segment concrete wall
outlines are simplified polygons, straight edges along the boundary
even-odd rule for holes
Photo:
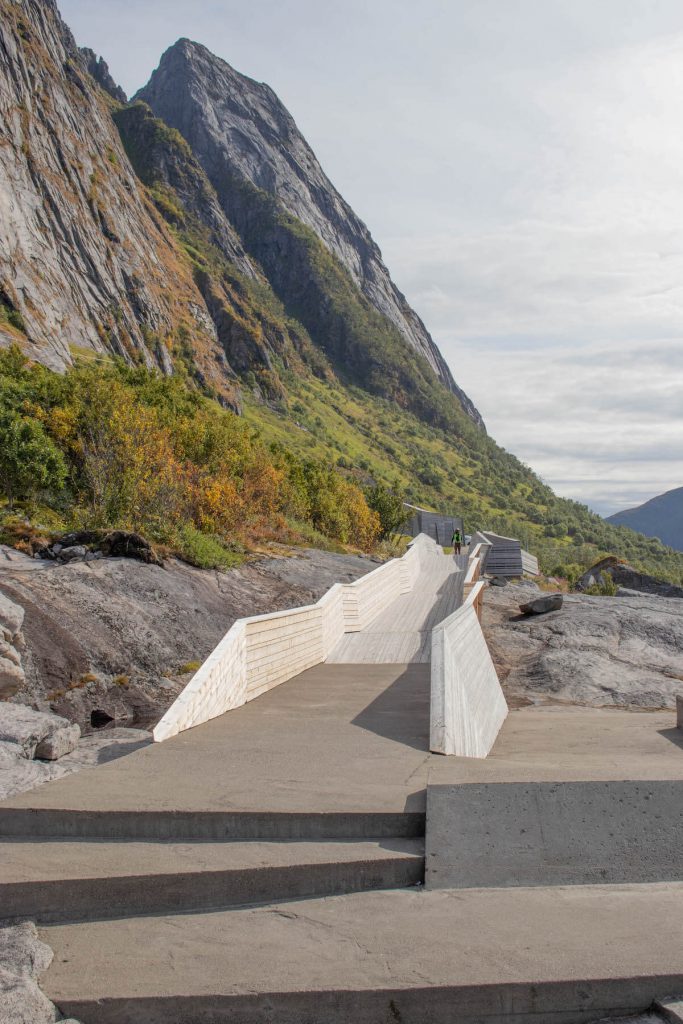
[[[432,636],[430,724],[430,751],[438,753],[481,758],[487,756],[508,713],[507,705],[480,624],[478,614],[484,583],[480,581],[469,585],[470,589],[463,606],[434,628]],[[475,575],[478,570],[470,566],[468,574]]]
[[[410,591],[418,578],[423,557],[437,548],[435,542],[423,535],[412,541],[408,551],[401,559],[393,559],[351,584],[335,584],[316,604],[237,620],[153,730],[155,741],[163,740],[239,706],[326,659],[344,633],[363,629],[399,595]]]
[[[515,782],[428,786],[427,804],[427,862],[426,883],[429,888],[466,888],[643,883],[678,881],[683,877],[683,781],[603,781],[523,783]]]

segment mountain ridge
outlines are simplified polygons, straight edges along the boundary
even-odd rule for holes
[[[618,512],[606,517],[606,521],[616,525],[628,527],[649,537],[656,537],[675,550],[683,551],[683,486],[670,490],[654,497],[638,506]]]
[[[394,325],[413,348],[425,358],[436,375],[457,398],[467,414],[478,426],[483,427],[481,415],[458,385],[424,325],[393,282],[370,232],[329,180],[293,118],[270,87],[241,74],[202,45],[183,37],[166,50],[149,81],[133,98],[144,100],[163,121],[180,131],[211,180],[230,220],[240,221],[234,178],[276,198],[288,213],[315,232],[329,251],[338,259],[373,306]]]

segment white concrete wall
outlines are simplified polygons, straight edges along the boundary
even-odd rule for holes
[[[507,705],[475,609],[484,582],[477,582],[473,586],[464,604],[432,631],[430,724],[430,748],[432,752],[482,758],[487,756],[508,713]]]
[[[411,590],[418,577],[421,563],[441,549],[425,534],[412,541],[408,551],[401,559],[393,559],[351,584],[335,584],[316,604],[237,620],[153,730],[154,740],[161,741],[237,707],[326,659],[344,633],[363,629],[398,596]]]

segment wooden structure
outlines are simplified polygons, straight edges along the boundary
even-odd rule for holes
[[[522,548],[521,542],[517,539],[506,537],[487,531],[483,531],[472,536],[472,543],[487,543],[491,545],[484,566],[486,572],[494,576],[515,577],[525,574],[539,575],[539,565],[536,557]]]
[[[451,547],[453,533],[456,529],[460,530],[464,545],[464,525],[461,517],[439,513],[423,509],[419,507],[405,503],[405,508],[410,510],[412,514],[402,528],[402,532],[412,537],[417,537],[422,532],[442,546]]]

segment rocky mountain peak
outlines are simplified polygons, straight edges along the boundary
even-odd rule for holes
[[[285,211],[314,232],[345,269],[375,309],[399,330],[404,339],[429,363],[433,372],[458,398],[465,411],[481,427],[481,416],[466,395],[458,387],[426,327],[394,284],[370,232],[331,183],[290,114],[270,87],[244,76],[201,44],[181,38],[163,54],[158,68],[136,98],[143,99],[161,119],[182,133],[209,177],[231,220],[238,216],[235,194],[243,183],[275,197]]]
[[[92,49],[83,46],[79,51],[85,63],[86,69],[93,79],[116,101],[125,104],[127,100],[126,92],[115,82],[110,73],[108,65],[102,56],[98,57]]]

